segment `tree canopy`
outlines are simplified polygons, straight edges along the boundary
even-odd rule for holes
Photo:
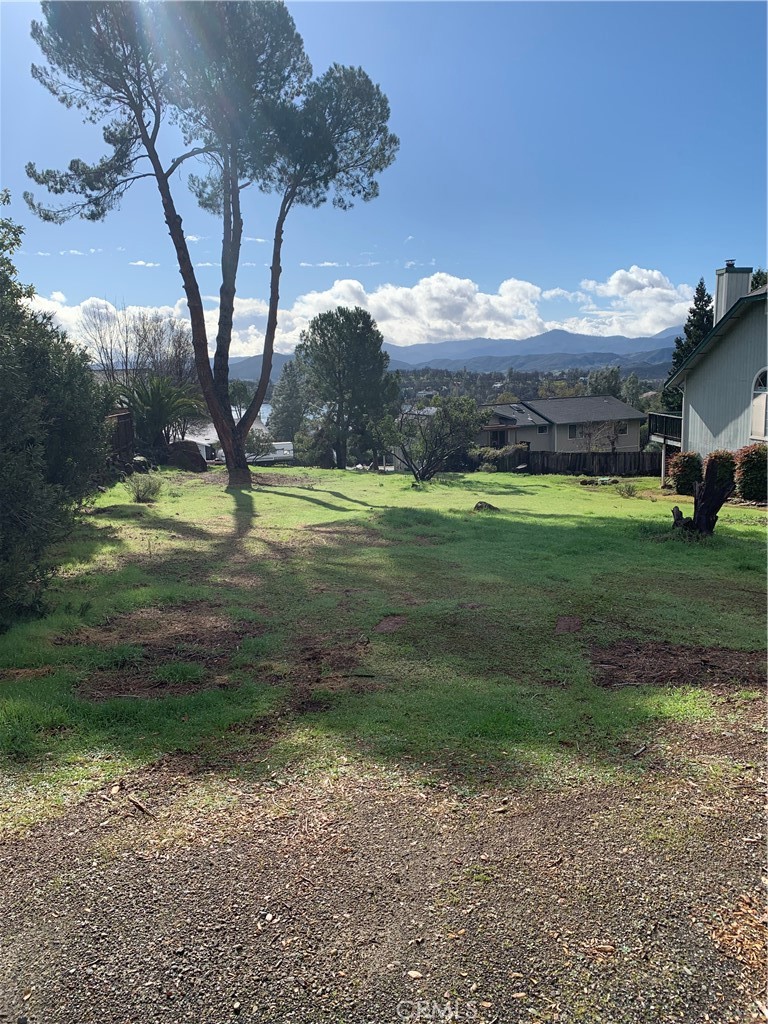
[[[369,200],[378,195],[377,175],[393,162],[399,142],[388,129],[389,105],[383,93],[361,69],[334,65],[316,81],[295,24],[280,2],[86,2],[44,0],[43,21],[33,23],[32,34],[48,64],[33,67],[33,75],[67,107],[80,109],[86,121],[101,124],[108,155],[92,164],[76,157],[64,172],[27,166],[29,176],[56,196],[70,197],[59,207],[44,206],[27,193],[27,202],[42,218],[58,222],[77,216],[99,221],[116,208],[128,188],[141,179],[154,179],[187,297],[197,373],[201,389],[225,453],[231,485],[250,486],[250,475],[245,459],[245,439],[257,417],[269,383],[278,313],[282,242],[286,217],[295,205],[319,206],[331,194],[335,206],[347,210],[356,199]],[[268,310],[260,381],[246,410],[236,423],[229,402],[229,356],[244,219],[242,201],[244,190],[253,185],[279,198],[274,230]],[[221,219],[222,239],[218,319],[212,368],[202,298],[178,210],[178,171],[192,159],[203,166],[187,177],[198,204]],[[181,129],[185,150],[169,158],[164,149],[169,121]]]
[[[389,357],[382,349],[383,338],[370,314],[362,308],[338,307],[315,317],[303,333],[295,354],[306,376],[308,388],[322,409],[336,457],[336,468],[346,469],[349,435],[353,433],[365,432],[367,421],[380,419],[395,396],[396,383],[387,371]]]
[[[713,298],[707,291],[703,277],[699,281],[695,290],[693,303],[690,308],[684,329],[684,337],[676,337],[671,366],[668,379],[675,375],[690,354],[713,328]],[[666,411],[679,411],[682,407],[682,395],[678,388],[664,390],[662,397],[662,402]]]

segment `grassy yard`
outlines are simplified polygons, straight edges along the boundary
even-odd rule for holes
[[[713,539],[691,543],[671,531],[671,499],[651,480],[640,480],[636,497],[558,477],[450,476],[418,489],[405,477],[291,469],[266,472],[252,493],[226,491],[219,471],[197,477],[163,470],[163,493],[154,505],[132,504],[121,484],[100,497],[63,551],[64,564],[47,594],[48,614],[0,636],[0,833],[13,845],[64,820],[101,793],[106,805],[133,790],[129,835],[138,821],[157,829],[156,845],[190,844],[190,806],[213,828],[249,794],[299,793],[310,803],[326,787],[375,785],[377,795],[404,792],[494,804],[494,828],[514,801],[565,802],[592,794],[612,794],[601,822],[649,850],[706,849],[706,828],[662,809],[654,796],[670,783],[717,795],[754,777],[764,642],[765,510],[738,506],[725,508]],[[581,1011],[562,1016],[538,1002],[540,1020],[650,1020],[603,1009],[591,988]],[[163,827],[142,816],[168,764],[174,773]],[[512,991],[476,1019],[532,1019]],[[500,869],[478,859],[458,885],[492,884]],[[668,1020],[738,1020],[739,1016],[708,1017],[683,998]],[[115,836],[98,848],[113,857],[147,843]],[[359,1016],[349,1008],[334,1019],[388,1021],[396,1015]],[[732,748],[736,736],[747,736],[754,763]],[[478,500],[493,502],[498,511],[473,512]]]

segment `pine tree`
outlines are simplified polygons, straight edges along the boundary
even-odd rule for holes
[[[294,441],[295,436],[304,426],[308,405],[306,383],[295,359],[285,364],[273,392],[271,413],[268,422],[268,427],[272,435],[279,441]]]
[[[712,329],[713,325],[713,298],[707,291],[702,277],[696,287],[693,304],[690,308],[684,330],[684,338],[676,337],[669,379],[676,373],[682,364]],[[682,393],[677,388],[663,391],[662,403],[666,411],[680,411],[682,407]]]
[[[755,291],[756,289],[764,287],[768,282],[768,275],[765,269],[757,267],[753,272],[750,284],[750,291]]]

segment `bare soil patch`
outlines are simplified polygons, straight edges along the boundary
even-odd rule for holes
[[[98,627],[83,627],[72,635],[57,638],[56,643],[77,646],[97,647],[108,654],[114,648],[116,663],[93,671],[78,689],[79,695],[91,700],[107,700],[119,697],[158,697],[196,692],[204,688],[225,688],[232,685],[227,673],[234,655],[244,639],[262,635],[266,629],[260,622],[234,621],[209,602],[194,602],[185,605],[162,608],[145,608],[120,616]],[[180,664],[200,666],[203,671],[195,680],[161,679],[155,674],[159,666]],[[135,657],[129,652],[139,649]]]
[[[374,628],[374,632],[379,633],[391,633],[396,632],[403,628],[407,622],[407,617],[403,615],[389,615],[382,619]]]
[[[595,683],[604,687],[617,688],[628,686],[693,686],[711,688],[764,688],[766,683],[766,666],[764,652],[748,652],[722,648],[690,647],[660,642],[647,642],[628,640],[619,642],[607,648],[593,646],[590,650]]]
[[[555,635],[578,632],[582,629],[582,621],[580,617],[576,616],[559,616],[556,623],[555,631]]]
[[[314,488],[314,482],[311,477],[298,475],[284,475],[273,473],[252,473],[253,483],[259,486],[276,486],[301,487]]]
[[[391,543],[374,530],[356,523],[350,522],[321,526],[309,525],[304,527],[302,533],[310,536],[315,544],[324,545],[355,545],[361,548],[380,547],[388,547]]]

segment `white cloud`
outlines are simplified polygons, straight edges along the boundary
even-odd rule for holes
[[[409,234],[404,240],[404,244],[406,244],[414,240],[414,236]]]
[[[34,254],[37,256],[43,257],[47,257],[51,255],[51,252],[39,251]]]
[[[342,265],[337,261],[320,261],[322,262],[313,263],[305,261],[301,261],[298,265],[302,268],[318,267],[319,268],[336,268]]]
[[[130,260],[129,265],[134,266],[148,268],[155,268],[160,266],[159,263],[141,260],[131,261]]]
[[[244,236],[243,241],[248,242],[260,243],[262,244],[266,243],[266,239],[259,237],[248,236]]]
[[[90,254],[94,254],[103,252],[103,248],[90,248],[89,251]]]
[[[118,246],[116,251],[121,252],[125,252],[126,250],[124,246]]]
[[[204,236],[200,236],[195,234],[185,234],[185,240],[192,243],[196,243],[203,240]]]
[[[59,251],[59,255],[63,256],[66,255],[79,256],[83,256],[86,254],[76,249],[70,249],[64,250]]]
[[[199,268],[209,268],[217,265],[212,262],[199,262],[194,265]]]
[[[533,283],[513,278],[503,281],[495,292],[483,291],[474,281],[440,272],[422,278],[412,285],[384,284],[370,291],[355,278],[340,278],[324,290],[310,291],[298,297],[289,308],[280,308],[276,350],[285,353],[293,351],[300,334],[314,316],[338,305],[359,306],[370,311],[387,341],[402,345],[477,337],[523,339],[557,328],[595,336],[622,334],[629,337],[648,336],[684,321],[694,291],[688,284],[675,285],[659,272],[634,267],[614,273],[603,282],[584,280],[581,292],[558,287],[543,290]],[[233,356],[255,355],[262,351],[268,304],[262,297],[236,297],[231,352]],[[49,299],[36,296],[32,304],[51,314],[77,341],[81,311],[90,304],[104,305],[106,300],[91,298],[71,307],[61,292],[54,292]],[[218,296],[208,295],[204,297],[209,344],[213,347],[217,327]],[[555,319],[551,314],[554,300],[566,300],[579,306],[572,317]],[[186,300],[179,298],[173,306],[156,307],[162,314],[188,320]]]

